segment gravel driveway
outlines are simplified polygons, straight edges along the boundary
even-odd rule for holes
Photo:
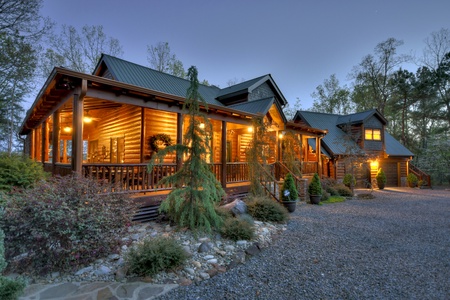
[[[355,199],[340,203],[317,206],[302,203],[292,215],[287,230],[270,246],[244,264],[212,278],[186,287],[180,287],[157,299],[353,299],[450,299],[450,190],[424,190],[404,188],[396,188],[373,192],[376,198],[369,200],[361,200]]]

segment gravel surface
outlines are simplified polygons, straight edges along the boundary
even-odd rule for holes
[[[188,286],[182,286],[157,299],[214,299],[450,299],[450,190],[426,190],[402,188],[372,191],[376,198],[368,200],[351,199],[345,202],[318,206],[302,203],[291,216],[287,230],[269,247],[245,263],[210,279]]]

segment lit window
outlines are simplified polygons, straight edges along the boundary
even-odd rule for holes
[[[365,139],[368,140],[376,140],[380,141],[381,139],[381,130],[379,129],[365,129]]]

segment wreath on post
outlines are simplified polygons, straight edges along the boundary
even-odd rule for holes
[[[151,151],[156,153],[160,150],[160,146],[161,144],[165,146],[165,147],[173,145],[172,144],[172,140],[170,136],[166,134],[162,133],[161,134],[157,134],[150,137],[149,140],[149,146]]]

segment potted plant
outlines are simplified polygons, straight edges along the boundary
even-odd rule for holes
[[[417,183],[418,183],[418,179],[416,175],[412,173],[409,173],[407,177],[408,186],[412,188],[416,187]]]
[[[296,204],[298,200],[298,192],[295,184],[294,179],[291,173],[288,173],[286,176],[284,181],[282,187],[281,203],[286,207],[289,212],[294,212],[296,208]]]
[[[376,178],[377,184],[379,189],[384,189],[385,185],[386,185],[387,179],[385,174],[381,167],[377,173]]]
[[[308,187],[308,191],[311,203],[314,204],[319,204],[322,197],[322,188],[321,184],[320,179],[317,173],[315,173],[313,177],[311,182]]]

